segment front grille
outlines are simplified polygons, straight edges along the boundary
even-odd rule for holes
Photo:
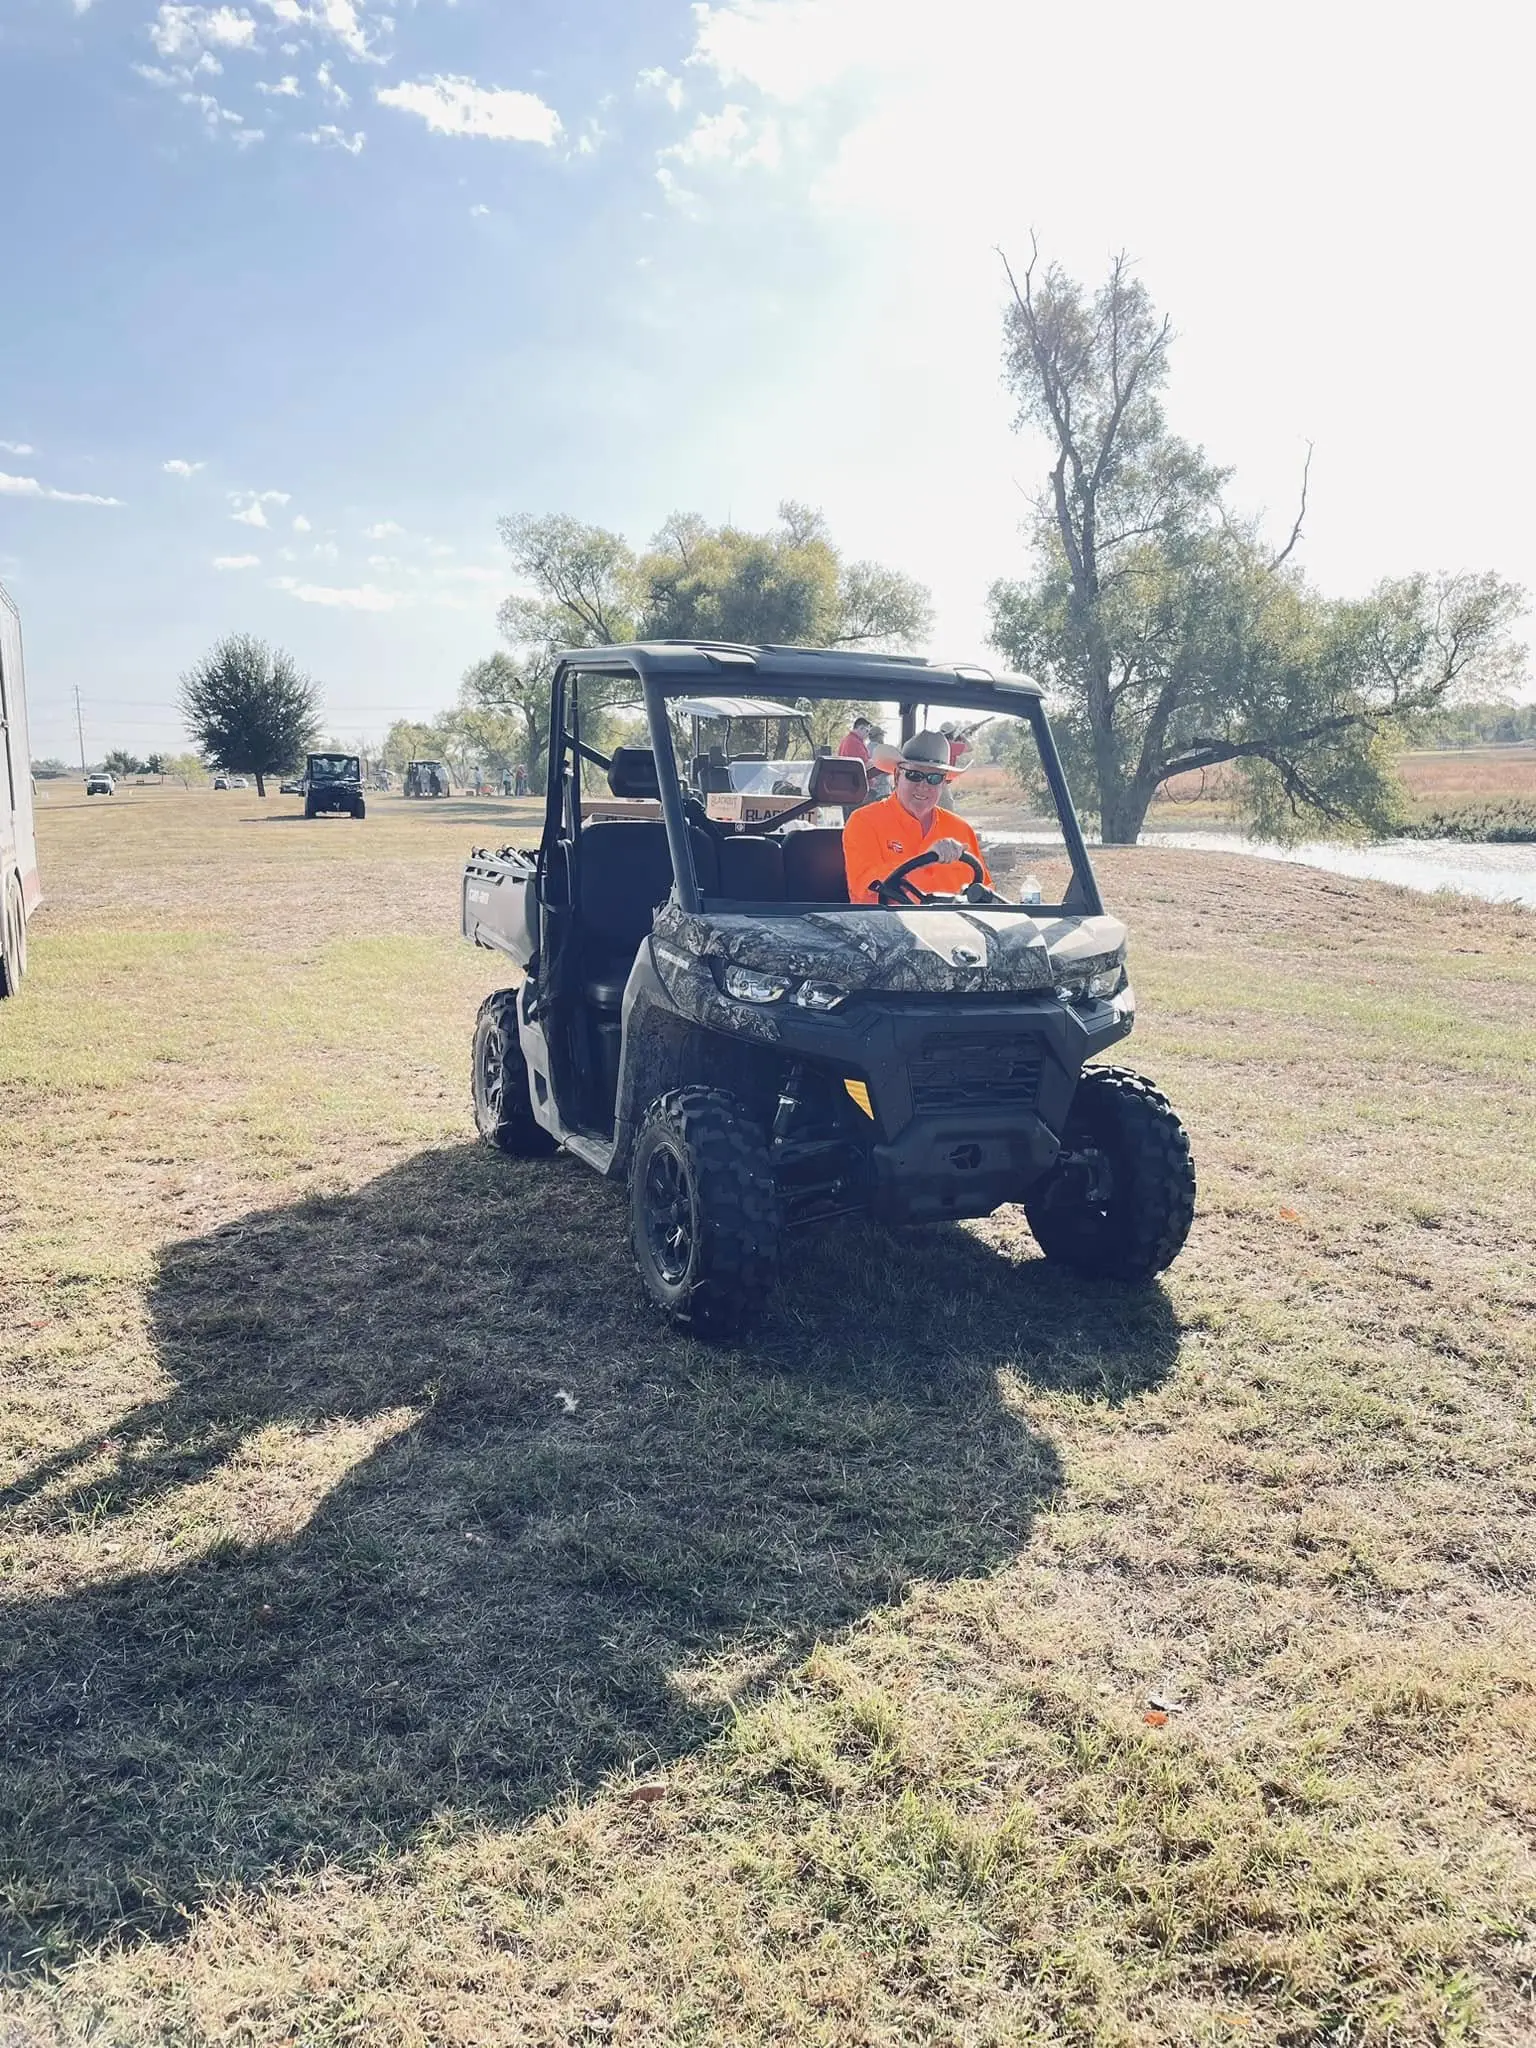
[[[1035,1104],[1042,1060],[1036,1038],[960,1038],[936,1035],[923,1041],[919,1056],[912,1061],[908,1070],[915,1112],[923,1113],[992,1108],[1029,1108]]]

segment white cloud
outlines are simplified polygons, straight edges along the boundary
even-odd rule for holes
[[[354,156],[360,155],[365,143],[365,133],[357,130],[350,138],[339,128],[331,124],[325,124],[306,134],[304,139],[318,146],[336,148]]]
[[[268,525],[264,507],[269,504],[281,506],[288,504],[291,494],[274,490],[261,492],[239,491],[229,493],[229,503],[236,508],[231,515],[234,521],[259,529],[266,529]]]
[[[206,466],[204,462],[190,462],[177,457],[163,462],[162,467],[164,473],[184,480],[189,479]]]
[[[293,75],[284,75],[275,84],[264,81],[257,81],[256,89],[259,93],[271,97],[285,97],[296,98],[301,96],[298,78]]]
[[[332,74],[330,62],[321,63],[316,73],[316,82],[331,105],[339,109],[344,109],[351,104],[351,95],[337,83]]]
[[[319,7],[311,10],[311,21],[318,20],[355,58],[366,58],[372,53],[359,19],[358,9],[351,0],[320,0]]]
[[[233,110],[223,107],[215,97],[209,94],[184,91],[179,96],[181,103],[199,108],[208,124],[211,133],[222,133],[221,123],[237,126],[243,125],[243,116]]]
[[[260,566],[260,557],[254,554],[218,556],[213,559],[212,567],[217,571],[237,571]]]
[[[391,520],[386,520],[364,529],[364,537],[371,540],[382,540],[402,535],[405,530],[400,524]]]
[[[294,517],[292,524],[293,532],[303,534],[311,531],[311,523],[303,514]]]
[[[680,182],[667,160],[671,159],[691,171],[735,170],[754,167],[771,171],[779,169],[783,155],[779,121],[773,116],[753,116],[742,104],[728,103],[715,114],[700,115],[685,139],[660,151],[657,179],[671,202],[692,211],[693,196]]]
[[[639,90],[658,93],[675,112],[681,109],[684,97],[684,87],[682,79],[674,76],[662,67],[649,67],[639,72],[636,83]]]
[[[16,456],[29,456],[36,452],[32,444],[0,440],[0,450]]]
[[[254,18],[226,5],[210,8],[179,4],[166,0],[149,30],[150,38],[161,56],[174,57],[200,49],[209,44],[230,49],[250,49],[254,47],[257,28]]]
[[[299,0],[260,0],[277,22],[287,28],[333,38],[357,61],[382,62],[374,50],[359,7],[354,0],[318,0],[312,5],[301,5]],[[393,24],[387,13],[376,17],[372,25],[376,31],[387,36],[392,30]],[[284,44],[285,54],[296,54],[297,47]]]
[[[335,608],[382,612],[396,608],[399,598],[370,584],[353,587],[324,586],[301,582],[295,578],[285,576],[273,579],[272,587],[290,594],[300,601]]]
[[[469,210],[471,218],[479,218],[489,216],[491,209],[483,203],[478,203],[471,206]]]
[[[903,6],[896,0],[779,0],[771,7],[758,0],[724,0],[722,5],[695,5],[695,44],[688,64],[713,70],[724,84],[744,83],[779,101],[798,101],[843,82],[851,75],[883,71],[892,55],[900,65],[917,50],[919,61],[929,66],[942,61],[942,46],[968,29],[982,29],[1001,59],[1009,23],[1004,8],[960,0],[941,26],[929,7]],[[1017,27],[1028,27],[1021,13]]]
[[[37,478],[14,476],[0,472],[0,495],[6,495],[109,507],[121,506],[122,501],[114,497],[88,493],[67,491],[43,485]]]
[[[558,114],[537,95],[523,91],[481,87],[467,77],[439,76],[434,79],[378,90],[377,102],[420,116],[432,132],[458,136],[475,136],[552,146],[563,131]]]
[[[334,561],[339,558],[339,549],[333,541],[323,541],[315,544],[311,551],[314,558],[323,560]]]
[[[243,149],[253,146],[265,140],[265,130],[242,126],[231,138],[237,148]]]

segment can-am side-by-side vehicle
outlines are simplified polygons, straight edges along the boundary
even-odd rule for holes
[[[354,754],[308,754],[300,787],[304,795],[304,817],[309,819],[328,814],[344,814],[360,820],[365,817],[366,803],[363,787],[361,757]]]
[[[852,1213],[900,1224],[979,1217],[1018,1202],[1045,1256],[1092,1278],[1146,1281],[1178,1255],[1192,1222],[1196,1181],[1187,1137],[1164,1096],[1122,1067],[1086,1064],[1128,1035],[1135,1021],[1124,925],[1105,912],[1036,685],[900,657],[688,643],[570,650],[553,675],[545,816],[538,852],[476,852],[463,871],[463,934],[515,961],[522,978],[484,1001],[475,1030],[472,1075],[476,1124],[488,1142],[525,1159],[563,1148],[629,1188],[631,1244],[647,1291],[675,1325],[709,1336],[734,1332],[776,1279],[784,1237],[797,1227]],[[931,853],[893,862],[871,901],[849,902],[841,825],[868,797],[864,761],[807,752],[807,707],[824,702],[880,704],[905,741],[952,718],[988,724],[993,791],[1030,829],[982,836],[994,887],[974,864],[960,893],[924,891]],[[761,763],[773,808],[745,817],[697,741],[698,712],[725,692],[752,706],[758,733],[787,758]],[[582,739],[582,719],[628,704],[634,741],[605,754]]]

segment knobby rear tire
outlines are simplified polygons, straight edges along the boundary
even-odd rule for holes
[[[1026,1217],[1045,1257],[1087,1277],[1143,1283],[1168,1267],[1183,1247],[1193,1222],[1197,1180],[1188,1136],[1166,1097],[1147,1080],[1121,1067],[1091,1067],[1082,1072],[1062,1137],[1064,1152],[1098,1151],[1108,1164],[1107,1198],[1096,1203],[1073,1191],[1069,1180],[1049,1180],[1024,1206]]]
[[[19,995],[27,964],[27,943],[26,920],[19,880],[13,876],[6,885],[4,896],[0,900],[0,998]]]
[[[708,1340],[733,1337],[761,1304],[778,1276],[781,1220],[765,1135],[733,1097],[721,1091],[695,1087],[671,1092],[652,1105],[638,1132],[630,1170],[631,1246],[650,1299],[674,1328]]]
[[[473,1112],[480,1137],[510,1156],[528,1159],[551,1156],[557,1148],[555,1139],[534,1117],[528,1071],[518,1037],[516,989],[498,991],[485,999],[477,1015],[473,1042],[471,1083]]]

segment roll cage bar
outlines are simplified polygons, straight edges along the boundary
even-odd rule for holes
[[[868,697],[899,704],[903,742],[915,732],[918,706],[1005,712],[1028,720],[1059,819],[1083,915],[1102,915],[1103,907],[1086,845],[1044,708],[1041,687],[1028,678],[997,674],[977,664],[933,664],[924,657],[697,641],[640,643],[560,650],[551,687],[545,847],[564,821],[575,852],[581,835],[579,792],[571,755],[607,770],[611,762],[581,739],[578,701],[575,725],[567,725],[565,712],[568,681],[580,675],[631,676],[640,683],[657,775],[658,793],[681,909],[696,916],[705,909],[689,840],[687,816],[667,709],[668,698],[700,694],[700,684],[730,675],[763,691],[778,689],[816,702]]]

